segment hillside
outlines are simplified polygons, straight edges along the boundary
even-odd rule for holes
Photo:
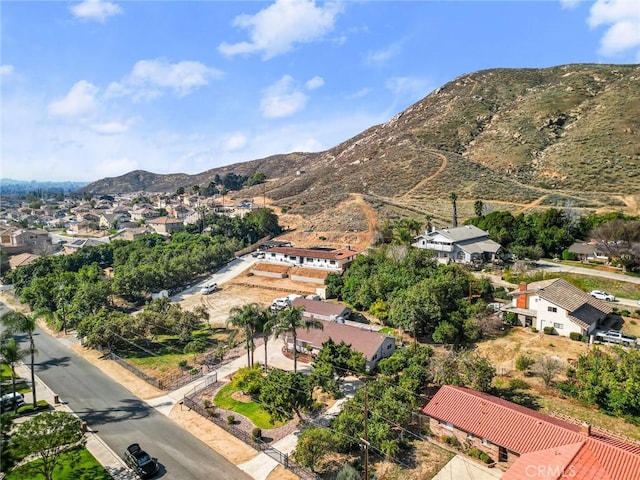
[[[422,219],[429,214],[440,224],[450,223],[450,193],[457,193],[460,219],[473,215],[473,202],[481,199],[488,210],[506,209],[517,212],[554,206],[589,211],[622,210],[634,214],[640,213],[640,65],[595,65],[579,64],[540,69],[492,69],[461,76],[446,84],[384,124],[373,127],[327,151],[313,154],[291,153],[214,169],[195,175],[156,175],[146,172],[133,172],[117,178],[100,180],[85,187],[86,192],[115,193],[141,190],[174,192],[178,186],[205,185],[217,174],[263,172],[269,178],[267,186],[256,186],[237,195],[244,197],[268,197],[276,206],[287,207],[291,222],[309,231],[365,231],[371,219],[365,213],[363,200],[375,211],[379,219],[410,215]]]

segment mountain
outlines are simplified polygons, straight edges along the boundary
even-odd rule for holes
[[[541,69],[490,69],[461,76],[444,85],[384,124],[375,126],[325,152],[283,154],[214,169],[195,175],[159,175],[138,171],[92,183],[82,190],[95,193],[116,193],[140,190],[174,192],[180,186],[207,185],[215,174],[263,172],[269,180],[266,185],[258,185],[237,194],[243,197],[268,198],[291,215],[300,215],[308,220],[308,227],[316,231],[339,229],[343,231],[366,229],[365,212],[373,210],[378,219],[428,215],[442,223],[451,221],[450,193],[456,193],[460,220],[473,215],[474,202],[481,200],[487,210],[508,210],[517,212],[553,206],[585,211],[623,210],[634,215],[639,213],[640,187],[640,65],[612,65],[574,64]]]

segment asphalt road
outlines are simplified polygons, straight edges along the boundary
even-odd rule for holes
[[[187,431],[143,402],[57,340],[42,331],[38,331],[35,340],[37,351],[35,372],[38,376],[93,430],[97,432],[101,439],[119,455],[130,443],[138,443],[153,457],[157,458],[162,472],[153,478],[184,480],[220,479],[239,480],[250,480],[249,476]]]

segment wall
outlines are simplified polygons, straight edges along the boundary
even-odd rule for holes
[[[540,298],[537,306],[538,312],[537,323],[537,327],[542,333],[544,327],[551,326],[558,324],[562,325],[562,328],[555,327],[555,332],[559,335],[568,337],[571,332],[577,332],[582,335],[583,330],[580,326],[569,320],[567,311],[541,298]],[[557,308],[557,312],[552,312],[548,311],[548,307]]]

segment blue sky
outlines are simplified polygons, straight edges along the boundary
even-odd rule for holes
[[[345,1],[277,0],[273,2],[230,1],[0,1],[1,177],[26,180],[69,180],[92,181],[141,169],[157,173],[197,173],[216,167],[294,151],[323,151],[377,124],[382,123],[455,77],[482,69],[501,67],[544,67],[572,63],[640,63],[640,2],[636,0],[556,1]]]

